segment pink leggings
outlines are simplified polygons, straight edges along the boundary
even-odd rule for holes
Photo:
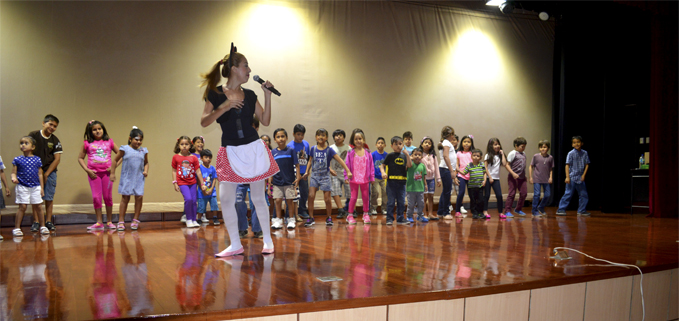
[[[106,171],[96,172],[96,178],[92,179],[88,174],[89,183],[91,188],[94,207],[96,209],[102,208],[102,196],[107,207],[112,207],[112,183],[110,180],[109,172]]]
[[[351,197],[349,205],[349,213],[355,213],[355,206],[357,199],[359,186],[361,190],[361,194],[363,202],[363,209],[364,213],[368,213],[369,211],[370,198],[369,195],[369,190],[370,182],[362,184],[350,183]]]

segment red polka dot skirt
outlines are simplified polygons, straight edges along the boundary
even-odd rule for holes
[[[274,175],[279,172],[279,168],[271,152],[267,147],[270,165],[269,170],[263,174],[252,178],[245,178],[241,177],[233,171],[227,155],[227,149],[224,147],[220,147],[217,157],[216,164],[216,169],[219,181],[222,182],[227,182],[244,184],[251,183],[263,180],[273,176]]]

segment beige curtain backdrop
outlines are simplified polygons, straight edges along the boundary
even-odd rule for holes
[[[424,135],[439,140],[441,127],[451,124],[459,136],[474,134],[476,147],[485,151],[489,137],[499,137],[507,154],[516,135],[528,139],[527,158],[538,152],[537,141],[550,138],[554,24],[530,17],[518,18],[453,9],[388,1],[204,2],[13,2],[1,1],[0,6],[0,153],[7,167],[5,174],[9,177],[12,159],[20,154],[17,141],[29,131],[39,129],[44,114],[53,113],[62,120],[56,133],[65,148],[59,168],[56,201],[60,212],[91,211],[91,195],[86,176],[77,162],[86,123],[93,118],[102,121],[117,145],[125,144],[133,124],[145,132],[144,146],[149,149],[150,171],[146,184],[145,211],[180,210],[181,195],[172,189],[170,162],[177,137],[204,135],[207,147],[215,152],[219,147],[221,131],[216,123],[203,129],[198,122],[204,105],[198,77],[226,54],[232,41],[248,59],[253,74],[272,81],[284,95],[273,98],[271,125],[260,129],[260,134],[270,134],[280,126],[290,131],[297,122],[307,127],[306,140],[315,145],[314,133],[318,129],[364,129],[371,147],[379,135],[387,138],[412,130],[417,145]],[[254,90],[263,104],[262,89],[252,80],[243,86]],[[507,194],[506,174],[503,170],[503,192]],[[114,203],[120,202],[115,182]],[[14,193],[6,202],[14,205]]]

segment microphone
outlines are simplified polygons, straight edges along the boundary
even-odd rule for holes
[[[271,91],[274,94],[278,96],[281,96],[281,93],[272,86],[273,87],[267,87],[267,89]],[[261,79],[258,75],[254,75],[253,78],[256,81],[261,84],[264,84],[265,81]]]

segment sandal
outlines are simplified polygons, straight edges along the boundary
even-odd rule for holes
[[[124,231],[125,229],[125,224],[122,220],[121,222],[118,222],[117,226],[117,230],[120,231]]]
[[[139,226],[140,221],[136,219],[133,219],[131,225],[131,229],[133,230],[137,230]]]

